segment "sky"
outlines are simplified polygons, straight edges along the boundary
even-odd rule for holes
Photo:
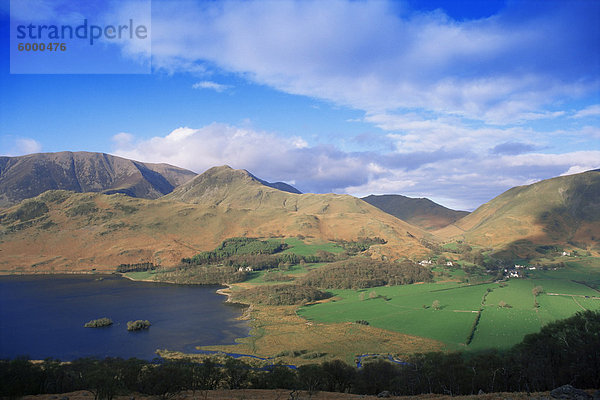
[[[400,194],[412,197],[426,197],[453,209],[472,210],[510,188],[557,176],[600,168],[600,0],[460,1],[359,1],[355,0],[247,1],[137,0],[122,1],[0,0],[0,155],[14,156],[40,152],[73,151],[103,152],[146,162],[164,162],[200,173],[217,164],[246,169],[264,180],[288,182],[305,193]],[[84,19],[103,28],[129,19],[148,28],[148,37],[140,40],[101,38],[91,46],[83,40],[70,41],[64,54],[36,54],[16,50],[19,42],[36,42],[32,37],[15,38],[15,22],[80,25]]]

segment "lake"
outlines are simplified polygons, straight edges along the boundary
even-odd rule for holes
[[[225,303],[226,297],[215,293],[217,287],[167,284],[131,281],[117,276],[81,275],[47,275],[43,276],[0,276],[0,358],[13,358],[23,354],[33,359],[54,358],[68,360],[89,356],[151,359],[155,357],[157,348],[193,353],[198,345],[232,344],[235,338],[244,337],[250,333],[247,323],[236,319],[242,314],[243,308]],[[126,325],[129,320],[149,320],[152,325],[147,331],[127,332]],[[83,328],[85,322],[107,316],[115,322],[112,326],[101,328]]]

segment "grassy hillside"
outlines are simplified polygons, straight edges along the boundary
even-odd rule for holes
[[[224,167],[214,169],[177,188],[173,193],[158,200],[150,200],[127,197],[121,194],[112,195],[51,191],[0,212],[0,270],[29,273],[40,272],[59,272],[100,270],[114,271],[117,265],[124,263],[152,262],[156,265],[172,265],[201,251],[212,249],[225,238],[246,236],[267,238],[302,237],[309,241],[329,242],[339,240],[353,241],[360,237],[381,237],[388,243],[372,246],[370,250],[374,257],[396,258],[402,255],[424,254],[427,250],[418,242],[426,233],[377,209],[354,197],[343,195],[292,194],[267,187],[256,181],[246,171],[236,171]]]
[[[516,187],[511,189],[483,205],[470,214],[450,225],[434,232],[438,236],[449,239],[464,240],[469,243],[500,249],[508,249],[516,256],[527,257],[535,247],[531,244],[559,244],[565,246],[578,247],[597,253],[600,249],[600,171],[590,171],[584,173],[545,180],[531,185]]]
[[[361,199],[372,205],[398,218],[427,230],[433,230],[442,228],[469,214],[468,212],[449,209],[425,198],[412,198],[400,195],[370,195]]]

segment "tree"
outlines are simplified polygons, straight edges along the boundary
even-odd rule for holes
[[[308,392],[309,398],[320,390],[322,383],[324,380],[323,371],[321,367],[317,365],[313,364],[303,365],[298,368],[298,378],[302,388]]]
[[[540,294],[544,292],[544,290],[542,286],[537,286],[532,289],[532,294],[536,297]]]
[[[215,362],[210,358],[205,358],[202,364],[195,364],[193,370],[193,377],[192,375],[193,383],[192,388],[196,390],[213,390],[218,387],[223,378],[221,370]]]
[[[72,363],[78,371],[81,377],[83,387],[94,395],[94,400],[111,400],[123,387],[120,377],[118,363],[121,360],[108,358],[102,361],[94,358],[84,358]]]
[[[441,306],[440,302],[438,301],[440,300],[434,300],[432,304],[432,307],[436,310],[440,310]]]
[[[232,389],[240,389],[247,382],[248,378],[249,370],[248,365],[241,361],[233,358],[229,356],[226,361],[224,367],[225,371],[225,379],[229,388]]]
[[[499,300],[498,307],[503,308],[510,308],[510,307],[505,301],[501,300],[500,302]]]
[[[164,400],[174,397],[184,389],[190,378],[186,376],[185,363],[180,361],[169,361],[162,364],[156,365],[149,364],[141,371],[140,382],[140,392],[146,394],[155,395]]]
[[[325,390],[332,392],[349,392],[357,376],[356,369],[340,360],[331,360],[333,361],[324,362],[321,366],[325,380],[324,386]]]

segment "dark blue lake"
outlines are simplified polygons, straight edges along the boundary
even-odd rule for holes
[[[247,336],[249,332],[248,324],[236,319],[244,311],[239,307],[224,303],[225,297],[215,293],[217,287],[135,282],[115,276],[81,275],[56,275],[52,276],[14,276],[0,277],[0,358],[13,358],[20,355],[27,355],[33,359],[55,358],[69,360],[87,356],[153,359],[157,349],[193,352],[198,345],[232,344],[235,338]],[[127,320],[149,320],[152,324],[149,330],[138,332],[128,332],[126,328]],[[85,322],[106,316],[115,322],[112,326],[101,328],[83,328]]]

